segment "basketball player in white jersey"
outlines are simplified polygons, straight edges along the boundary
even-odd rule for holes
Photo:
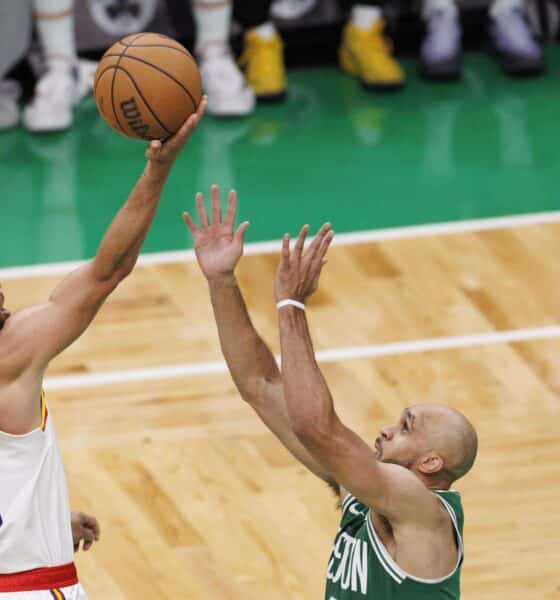
[[[84,600],[86,596],[79,583],[72,560],[74,547],[66,481],[51,417],[48,413],[42,383],[48,363],[73,342],[85,331],[108,296],[133,269],[143,242],[154,217],[163,187],[178,154],[189,138],[204,113],[207,101],[204,97],[196,114],[192,115],[177,134],[164,143],[154,140],[146,151],[147,165],[128,199],[112,221],[94,258],[67,276],[52,293],[45,304],[21,310],[13,315],[4,307],[4,294],[0,291],[0,595],[7,592],[9,599],[58,600]]]

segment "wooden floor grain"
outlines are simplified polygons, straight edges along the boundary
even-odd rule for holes
[[[102,541],[90,553],[77,558],[81,577],[91,599],[321,600],[327,560],[338,522],[336,498],[288,455],[240,399],[227,374],[220,374],[50,391],[50,411],[56,425],[67,470],[73,506],[97,514],[103,526]],[[372,441],[381,425],[394,421],[403,407],[423,401],[448,403],[468,414],[480,433],[480,452],[474,471],[456,487],[462,492],[466,516],[463,598],[470,600],[559,600],[560,482],[560,339],[338,361],[323,365],[339,411],[347,424]],[[543,226],[333,247],[320,289],[310,306],[309,316],[317,350],[559,324],[560,311],[560,225]],[[49,375],[89,373],[221,359],[204,281],[194,263],[141,267],[111,298],[88,333],[52,365]],[[244,258],[239,274],[256,325],[277,353],[279,342],[271,287],[277,256],[259,255]],[[3,282],[10,308],[44,300],[56,280],[48,277]]]

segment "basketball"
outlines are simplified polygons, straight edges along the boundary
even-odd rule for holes
[[[173,135],[197,108],[201,100],[201,77],[193,56],[180,44],[167,36],[153,33],[140,33],[125,37],[110,47],[103,56],[97,68],[94,85],[94,95],[98,109],[103,118],[113,129],[126,136],[140,140],[165,139]]]

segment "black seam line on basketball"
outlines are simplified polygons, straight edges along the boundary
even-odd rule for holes
[[[143,32],[134,37],[131,41],[131,43],[123,43],[122,39],[117,42],[122,45],[128,47],[126,48],[133,46],[135,41],[141,37],[147,34],[152,33],[150,32]],[[163,34],[154,34],[160,37],[174,41],[176,41],[172,38]]]
[[[113,65],[114,71],[111,84],[111,103],[116,124],[122,133],[125,134],[125,132],[120,122],[115,108],[114,93],[114,89],[115,85],[116,75],[118,71],[118,65],[126,48],[125,48],[119,57],[115,65]]]
[[[143,102],[162,129],[164,129],[168,134],[173,135],[174,132],[169,130],[160,120],[147,101],[130,73],[122,66],[116,66],[115,68],[124,72],[129,78]]]
[[[122,57],[123,53],[125,53],[128,45],[123,43],[121,39],[117,43],[125,47],[125,49],[120,54],[116,54],[104,55],[103,58],[106,56],[109,57]],[[96,77],[94,84],[93,92],[95,97],[97,87],[97,83],[101,77],[102,74],[106,72],[106,69]],[[132,41],[138,39],[144,35],[144,33],[140,33],[134,37]],[[119,61],[116,62],[117,66]],[[112,85],[112,87],[114,83],[114,79]]]
[[[118,126],[121,131],[126,134],[126,133],[120,122],[118,115],[115,109],[114,94],[114,90],[116,75],[119,69],[119,64],[126,52],[128,48],[125,46],[124,50],[120,54],[115,67],[115,72],[113,76],[111,87],[111,101],[114,115]],[[140,33],[131,40],[131,43],[143,36],[146,33]]]
[[[187,51],[171,46],[154,44],[153,45],[149,44],[136,44],[133,46],[127,46],[127,50],[129,47],[136,48],[150,48],[154,47],[171,49],[179,52],[188,58],[198,70],[198,65],[195,59],[192,54]],[[116,57],[122,56],[121,54],[105,54],[103,58]],[[125,53],[125,56],[129,58],[136,58],[139,60],[144,60],[137,57],[134,57]],[[148,63],[156,68],[158,68],[151,63]]]
[[[124,54],[124,57],[138,61],[148,65],[166,75],[181,87],[185,93],[189,96],[192,103],[195,111],[197,110],[196,102],[195,102],[194,98],[187,88],[186,88],[176,79],[170,74],[166,71],[157,66],[150,62],[138,57],[132,55]],[[104,56],[108,57],[112,57],[123,56],[118,54],[110,54]],[[189,55],[194,65],[198,67],[193,57]],[[120,61],[120,59],[117,63],[117,66]],[[139,47],[138,45],[133,47]],[[161,47],[167,47],[166,45]]]
[[[193,96],[187,88],[173,76],[164,70],[157,66],[143,59],[130,55],[123,55],[128,59],[135,60],[139,62],[143,63],[151,67],[165,75],[176,83],[189,97],[193,105],[193,109],[196,113],[197,106]]]
[[[139,48],[151,48],[156,47],[161,48],[165,48],[177,51],[194,60],[194,58],[190,52],[174,46],[162,44],[134,44],[134,46],[128,46],[126,47]],[[112,56],[111,54],[106,56]]]
[[[93,90],[94,98],[95,96],[98,83],[104,74],[115,67],[115,65],[111,65],[105,68],[97,75]]]

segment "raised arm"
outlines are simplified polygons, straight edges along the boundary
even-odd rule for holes
[[[125,203],[114,218],[103,238],[94,258],[65,278],[52,293],[46,304],[22,311],[14,316],[10,325],[13,332],[18,338],[20,348],[24,354],[24,362],[43,370],[50,360],[80,336],[90,323],[107,297],[132,270],[136,262],[142,245],[154,217],[164,185],[177,156],[186,143],[203,115],[207,101],[203,99],[197,113],[191,116],[178,133],[166,142],[152,141],[146,152],[147,164],[142,174]]]
[[[249,222],[241,223],[234,235],[234,228],[237,201],[235,192],[230,192],[227,212],[222,220],[218,188],[213,186],[211,192],[211,218],[206,214],[202,194],[197,194],[196,201],[200,223],[198,227],[186,212],[183,219],[193,235],[196,255],[201,269],[207,279],[222,351],[233,379],[243,399],[252,406],[265,424],[294,456],[319,477],[332,484],[327,472],[319,466],[293,433],[289,425],[281,378],[274,356],[253,326],[234,273],[235,268],[243,252],[243,238]]]
[[[305,311],[293,305],[287,304],[279,309],[283,388],[291,427],[295,435],[321,467],[332,475],[340,485],[376,511],[393,521],[422,520],[426,522],[439,517],[439,506],[422,482],[413,474],[403,467],[378,462],[374,452],[357,434],[343,424],[335,410],[331,394],[316,360],[306,317]],[[292,300],[302,303],[316,290],[325,255],[333,236],[329,224],[325,224],[304,254],[303,249],[309,226],[303,228],[291,253],[289,235],[284,236],[281,263],[276,276],[275,289],[277,301]]]

